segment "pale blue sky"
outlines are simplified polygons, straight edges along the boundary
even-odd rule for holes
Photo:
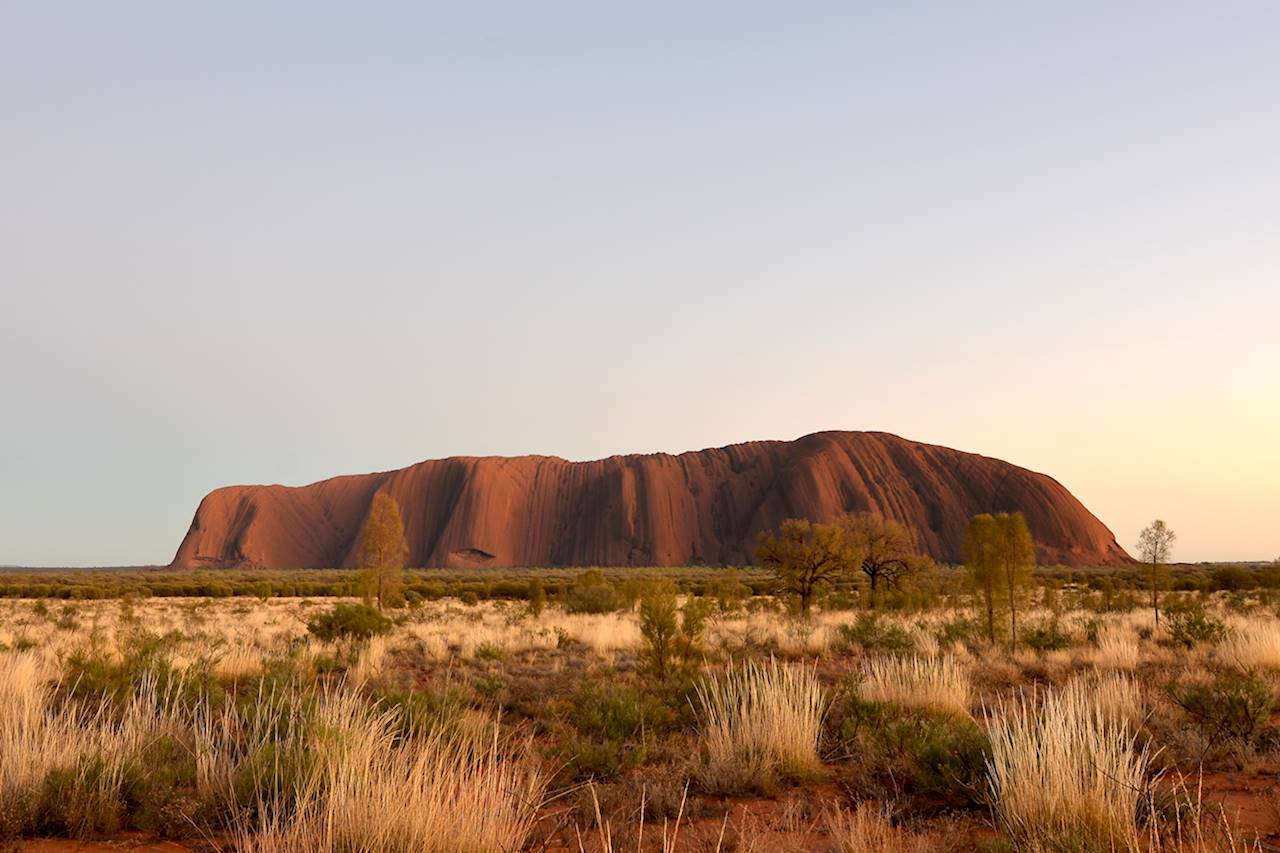
[[[1180,559],[1269,559],[1280,553],[1280,54],[1280,5],[1268,3],[761,4],[740,2],[293,5],[0,3],[0,562],[42,565],[168,562],[202,494],[229,482],[303,482],[454,454],[548,453],[578,459],[631,451],[677,451],[828,429],[879,429],[1007,459],[1058,477],[1132,548],[1139,527],[1158,514],[1177,530]]]

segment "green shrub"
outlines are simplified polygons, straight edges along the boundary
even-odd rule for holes
[[[529,581],[526,594],[528,611],[530,615],[536,618],[541,614],[545,607],[547,602],[545,587],[539,579],[535,578]]]
[[[623,603],[622,598],[615,587],[607,581],[599,570],[592,570],[584,573],[566,595],[564,604],[566,612],[573,613],[600,614],[613,612],[621,608]]]
[[[898,624],[891,623],[874,613],[862,613],[854,623],[841,626],[839,630],[840,639],[846,644],[860,646],[865,652],[898,655],[909,654],[915,650],[915,644],[910,634]]]
[[[647,669],[661,678],[666,677],[676,662],[686,665],[693,664],[702,652],[701,641],[712,606],[704,599],[690,597],[683,607],[678,607],[674,583],[668,581],[654,582],[640,598],[640,629],[643,643],[641,657]]]
[[[966,643],[979,639],[982,635],[982,627],[980,622],[975,619],[962,617],[941,623],[935,630],[934,635],[940,645],[945,646],[955,643]]]
[[[1055,651],[1067,649],[1071,644],[1071,636],[1061,628],[1059,621],[1055,618],[1030,628],[1023,633],[1022,642],[1028,647],[1037,651]]]
[[[1201,602],[1187,602],[1170,605],[1165,610],[1168,631],[1172,642],[1182,645],[1189,649],[1198,644],[1219,642],[1226,634],[1226,626],[1222,621],[1209,614]]]
[[[1169,691],[1172,698],[1200,728],[1210,744],[1226,740],[1236,740],[1252,746],[1265,745],[1275,747],[1280,741],[1280,731],[1269,721],[1276,708],[1276,703],[1269,683],[1256,673],[1230,670],[1218,674],[1211,683],[1171,687]]]
[[[856,758],[859,765],[855,773],[865,781],[908,795],[926,798],[934,805],[973,808],[984,803],[990,745],[986,736],[971,718],[866,701],[848,689],[834,705],[828,719],[828,736],[833,742],[830,747],[839,755]]]
[[[368,604],[336,604],[332,609],[318,614],[307,623],[308,632],[322,641],[351,640],[364,640],[374,636],[388,633],[392,629],[393,622]]]
[[[645,740],[674,728],[677,723],[676,713],[656,695],[642,691],[634,686],[604,685],[587,681],[570,700],[568,721],[574,729],[559,742],[556,750],[567,763],[575,778],[601,777],[610,778],[642,762],[646,753]]]

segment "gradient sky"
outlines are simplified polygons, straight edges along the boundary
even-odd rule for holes
[[[1059,478],[1132,549],[1140,527],[1159,515],[1178,532],[1175,559],[1274,559],[1280,542],[1280,3],[605,3],[318,4],[0,3],[0,564],[97,565],[168,562],[204,493],[224,483],[305,482],[454,454],[548,453],[578,460],[631,451],[679,451],[827,429],[876,429],[1006,459]]]

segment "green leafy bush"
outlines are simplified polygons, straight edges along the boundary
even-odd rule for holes
[[[1226,636],[1226,627],[1224,623],[1207,612],[1203,604],[1199,602],[1188,602],[1171,605],[1165,611],[1170,638],[1174,643],[1182,645],[1189,649],[1198,644],[1207,643],[1216,643]]]
[[[371,637],[388,633],[392,629],[393,622],[368,604],[336,604],[332,609],[318,614],[307,623],[308,632],[322,641],[351,640],[365,640]]]
[[[640,628],[643,644],[640,656],[647,669],[661,678],[669,674],[675,664],[693,665],[702,653],[702,639],[712,606],[707,599],[690,597],[682,607],[678,606],[674,584],[668,581],[660,581],[649,586],[640,598]]]
[[[1022,642],[1028,647],[1037,651],[1056,651],[1069,648],[1071,644],[1071,636],[1063,630],[1056,618],[1030,628],[1023,633]]]
[[[854,623],[841,626],[839,630],[840,639],[846,644],[860,646],[865,652],[898,655],[909,654],[915,650],[915,643],[910,634],[898,624],[889,622],[875,613],[862,613]]]
[[[573,613],[600,614],[613,612],[621,608],[624,602],[617,589],[607,581],[601,571],[593,569],[583,573],[571,589],[566,593],[564,604],[566,612]]]
[[[643,761],[646,753],[646,741],[673,728],[678,722],[677,713],[658,696],[630,685],[604,685],[587,681],[570,701],[568,720],[573,730],[562,739],[557,749],[576,778],[600,777],[609,778]]]
[[[986,792],[987,762],[990,755],[990,744],[985,734],[971,718],[866,701],[849,689],[834,705],[828,719],[828,736],[837,755],[856,758],[859,766],[856,773],[863,781],[953,807],[972,807],[982,804]]]
[[[1276,702],[1269,683],[1256,673],[1230,670],[1218,674],[1212,682],[1171,687],[1170,694],[1173,699],[1199,727],[1211,744],[1229,739],[1255,746],[1265,745],[1274,746],[1280,743],[1280,730],[1270,723],[1271,714],[1276,710]]]

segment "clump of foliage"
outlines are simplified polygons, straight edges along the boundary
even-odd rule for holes
[[[319,639],[327,642],[343,640],[353,641],[366,640],[374,636],[386,634],[391,630],[393,622],[374,607],[363,604],[350,604],[342,603],[336,605],[331,609],[315,615],[307,624],[307,631]]]
[[[1280,747],[1280,729],[1269,721],[1277,706],[1271,686],[1257,673],[1229,670],[1218,673],[1211,682],[1169,687],[1169,696],[1200,729],[1210,747],[1228,740],[1255,747]]]
[[[1165,611],[1170,640],[1189,649],[1199,644],[1210,644],[1219,642],[1226,636],[1227,630],[1224,622],[1208,613],[1200,601],[1178,603],[1166,606]]]
[[[711,607],[703,600],[690,597],[682,607],[678,606],[675,588],[670,582],[657,582],[643,593],[640,600],[640,628],[643,644],[642,659],[647,669],[660,678],[665,678],[676,664],[687,665],[693,664],[702,651],[701,642]]]
[[[934,637],[941,646],[945,646],[955,643],[967,643],[979,637],[982,632],[982,627],[978,621],[970,618],[962,617],[941,622],[934,630]]]
[[[534,578],[528,582],[527,605],[529,615],[535,618],[540,615],[545,608],[547,601],[547,597],[544,585],[540,579]]]
[[[1062,627],[1060,622],[1055,618],[1031,627],[1022,636],[1023,644],[1036,651],[1059,651],[1069,648],[1071,644],[1071,636]]]
[[[602,614],[619,610],[623,603],[622,598],[614,585],[608,581],[600,570],[594,569],[582,573],[573,587],[569,589],[565,597],[564,606],[567,613]]]
[[[846,644],[859,647],[865,652],[898,655],[911,654],[915,649],[915,642],[909,632],[899,624],[884,619],[874,613],[861,613],[854,623],[840,626],[839,631],[840,639]]]
[[[590,681],[583,684],[570,701],[568,721],[573,728],[556,750],[567,760],[575,778],[601,777],[610,778],[642,762],[647,754],[647,745],[654,737],[673,728],[677,720],[677,714],[657,696],[632,685],[610,685]]]
[[[862,700],[855,690],[845,690],[833,707],[828,719],[827,736],[829,748],[839,756],[855,759],[859,765],[857,771],[864,784],[909,796],[932,799],[953,808],[977,807],[983,804],[986,791],[986,767],[991,753],[987,737],[970,717]],[[867,795],[880,794],[880,790],[868,790]]]

